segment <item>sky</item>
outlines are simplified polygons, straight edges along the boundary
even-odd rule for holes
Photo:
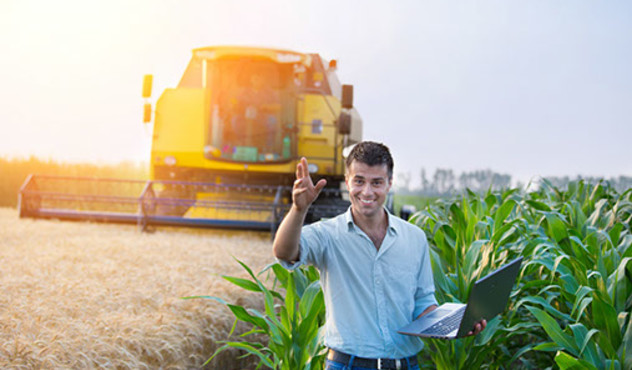
[[[395,173],[409,172],[415,185],[422,167],[430,174],[437,168],[449,168],[457,172],[490,169],[524,182],[543,176],[632,176],[632,1],[547,0],[543,1],[301,1],[279,0],[255,1],[143,1],[66,1],[0,0],[0,12],[0,157],[36,157],[64,161],[106,163],[149,160],[151,125],[142,125],[142,75],[154,74],[154,104],[163,89],[176,86],[194,47],[217,45],[266,46],[320,54],[326,59],[338,59],[338,75],[343,83],[354,84],[354,103],[364,121],[364,139],[383,142],[390,147],[395,159]]]

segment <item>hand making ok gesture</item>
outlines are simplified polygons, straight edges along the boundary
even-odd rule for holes
[[[306,158],[302,157],[297,165],[296,172],[296,179],[293,186],[292,196],[294,205],[298,211],[305,212],[316,199],[321,191],[325,186],[327,182],[325,179],[320,179],[315,186],[308,172],[308,164]]]

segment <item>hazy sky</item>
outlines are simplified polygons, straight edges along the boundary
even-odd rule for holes
[[[338,59],[340,80],[355,85],[355,104],[363,118],[365,138],[384,142],[391,147],[396,161],[396,172],[410,171],[416,181],[421,166],[431,173],[436,168],[452,168],[458,172],[487,168],[525,180],[541,175],[590,175],[597,176],[632,175],[632,2],[628,1],[322,1],[28,1],[0,0],[0,105],[0,156],[30,156],[77,161],[148,160],[151,128],[142,124],[142,75],[154,73],[154,103],[163,88],[176,86],[194,47],[232,44],[286,48],[303,52],[317,52],[327,59]]]

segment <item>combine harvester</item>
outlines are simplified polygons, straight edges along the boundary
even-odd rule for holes
[[[336,61],[325,62],[318,54],[305,54],[283,50],[243,47],[206,47],[193,50],[193,55],[177,87],[166,89],[156,103],[151,152],[149,181],[41,176],[31,174],[19,191],[19,217],[49,218],[129,223],[136,223],[144,229],[152,225],[211,227],[274,231],[291,204],[291,187],[295,178],[295,167],[302,156],[309,160],[309,171],[314,177],[327,179],[327,185],[311,209],[306,221],[311,222],[336,215],[346,210],[349,204],[344,188],[344,149],[360,141],[362,137],[362,122],[353,105],[353,86],[341,85],[336,74]],[[143,86],[143,98],[151,98],[152,75],[146,75]],[[152,121],[152,105],[146,101],[144,109],[144,123]],[[392,196],[389,202],[392,210]]]

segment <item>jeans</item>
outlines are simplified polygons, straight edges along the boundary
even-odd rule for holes
[[[330,360],[326,360],[326,363],[325,370],[375,370],[375,369],[353,366],[352,362],[352,367],[348,367],[348,366],[342,363],[336,362],[334,362]],[[418,365],[416,365],[409,368],[407,369],[414,370],[418,370],[420,369]]]

